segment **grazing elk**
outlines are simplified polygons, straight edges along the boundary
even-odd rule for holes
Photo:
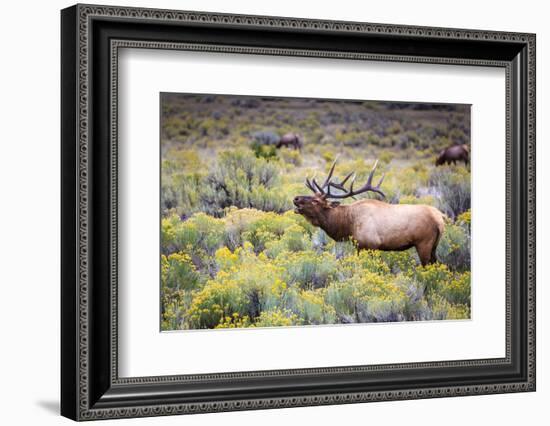
[[[461,145],[455,145],[447,148],[441,151],[436,161],[436,166],[440,166],[446,163],[449,164],[453,163],[454,165],[458,161],[464,161],[465,165],[468,165],[469,161],[469,149],[468,145],[465,144]]]
[[[428,205],[392,204],[373,199],[361,200],[348,205],[342,205],[336,200],[355,196],[368,191],[379,194],[385,198],[384,193],[379,189],[384,177],[383,175],[377,186],[372,186],[372,179],[377,166],[376,162],[365,184],[354,190],[355,172],[350,173],[341,182],[333,182],[332,177],[336,162],[335,160],[323,184],[319,185],[313,177],[311,181],[306,177],[306,185],[314,194],[310,196],[298,196],[294,198],[295,212],[304,216],[310,223],[321,228],[335,241],[345,241],[351,237],[356,243],[358,249],[375,249],[389,251],[400,251],[415,247],[422,265],[436,262],[436,249],[444,229],[444,215],[437,209]],[[343,186],[351,179],[349,189]],[[332,193],[330,189],[337,189],[340,193]]]
[[[299,151],[303,145],[303,139],[301,135],[296,133],[287,133],[280,138],[276,145],[276,148],[288,147],[289,148],[291,147]]]

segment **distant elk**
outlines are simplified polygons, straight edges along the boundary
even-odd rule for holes
[[[444,164],[456,164],[457,161],[464,161],[465,165],[468,165],[469,161],[469,146],[465,144],[460,145],[455,145],[447,148],[441,151],[436,161],[436,166],[440,166]]]
[[[426,205],[399,204],[395,205],[374,199],[360,200],[348,205],[341,205],[337,200],[355,196],[370,191],[385,197],[380,188],[384,175],[375,187],[371,185],[377,164],[377,160],[365,184],[358,189],[354,189],[356,174],[352,172],[339,182],[333,182],[332,177],[336,162],[332,166],[326,179],[320,186],[315,179],[305,181],[307,187],[313,192],[313,196],[298,196],[294,198],[295,212],[302,215],[312,224],[321,228],[335,241],[345,241],[351,238],[355,241],[358,249],[374,249],[388,251],[401,251],[415,247],[423,266],[437,261],[436,250],[445,226],[443,213],[433,207]],[[350,180],[349,190],[343,186]],[[332,193],[330,189],[338,189],[339,193]]]
[[[301,149],[303,145],[303,139],[301,135],[297,133],[287,133],[281,137],[277,143],[276,146],[277,149],[284,147],[293,148],[297,150]]]

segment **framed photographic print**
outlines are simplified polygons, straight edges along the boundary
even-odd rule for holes
[[[528,391],[535,391],[535,36],[531,34],[84,5],[62,10],[62,331],[61,414],[75,420],[133,417]]]

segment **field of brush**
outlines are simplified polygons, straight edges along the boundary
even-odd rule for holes
[[[453,144],[470,144],[470,115],[468,106],[389,103],[385,102],[343,102],[296,99],[253,98],[228,96],[161,94],[161,329],[166,330],[282,326],[455,319],[470,319],[470,169],[463,164],[434,167],[435,158],[442,149]],[[389,203],[426,204],[439,208],[448,217],[445,232],[436,251],[439,262],[425,267],[420,265],[414,248],[403,252],[357,251],[352,241],[338,243],[293,211],[292,198],[311,194],[304,184],[305,178],[315,176],[321,181],[337,156],[335,174],[339,179],[354,170],[357,175],[356,187],[364,183],[375,161],[379,160],[374,182],[385,172],[382,188]],[[301,150],[274,147],[277,139],[288,131],[303,134],[304,145]],[[376,196],[368,193],[360,195],[359,199]]]

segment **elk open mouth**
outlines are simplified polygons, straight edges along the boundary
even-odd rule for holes
[[[302,210],[300,204],[295,200],[293,200],[293,203],[295,207],[294,210],[295,213],[301,213]]]

